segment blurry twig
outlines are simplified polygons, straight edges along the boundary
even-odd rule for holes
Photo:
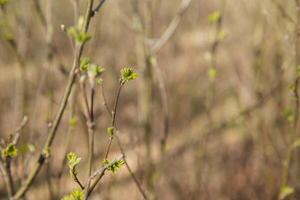
[[[127,169],[130,174],[132,179],[135,183],[138,188],[139,191],[142,195],[145,200],[149,199],[148,198],[140,183],[134,174],[129,165],[126,159],[125,151],[124,150],[117,134],[116,122],[116,118],[117,114],[119,101],[121,92],[123,87],[125,83],[124,81],[120,80],[120,83],[117,92],[115,100],[114,108],[112,112],[111,119],[111,126],[112,130],[108,146],[105,155],[105,160],[107,160],[111,147],[114,137],[116,138],[118,146],[122,154],[122,157],[125,163]],[[90,188],[86,189],[85,193],[87,198],[90,195],[98,183],[102,178],[106,169],[105,168],[100,169],[100,172],[94,174],[89,180],[90,182],[92,178],[93,178],[99,175],[96,179],[91,185]]]
[[[103,103],[106,109],[106,110],[110,116],[111,118],[112,116],[112,114],[109,107],[106,97],[103,82],[101,85],[101,92],[103,100]]]
[[[135,174],[129,165],[127,160],[126,159],[126,155],[121,143],[121,142],[118,136],[118,132],[117,130],[116,137],[118,145],[119,148],[122,154],[123,158],[124,161],[127,169],[132,179],[135,183],[135,184],[137,187],[139,191],[142,195],[144,199],[144,200],[148,200],[149,199],[146,194],[146,193],[143,188],[141,183],[140,183]]]
[[[14,138],[12,143],[15,145],[18,143],[20,137],[20,133],[22,130],[26,125],[28,121],[28,117],[26,116],[25,115],[20,125],[19,126],[12,135],[14,135]]]
[[[88,97],[86,93],[85,82],[86,81],[84,75],[80,78],[80,86],[84,104],[84,111],[86,119],[86,123],[88,131],[88,177],[90,177],[92,172],[92,165],[94,154],[94,133],[95,129],[94,112],[94,100],[95,90],[95,86],[94,81],[91,86],[90,97],[90,106],[88,101]],[[85,188],[85,195],[89,191],[90,183],[91,180],[88,178]],[[87,199],[87,194],[85,199]]]
[[[281,187],[284,187],[288,185],[289,181],[289,176],[294,149],[294,143],[299,135],[298,131],[299,129],[299,110],[300,106],[299,91],[299,86],[300,78],[299,73],[300,57],[300,0],[295,0],[296,5],[296,9],[297,19],[295,26],[295,34],[296,38],[295,47],[295,72],[296,76],[295,80],[293,84],[293,90],[295,102],[294,112],[294,119],[293,128],[294,128],[292,136],[290,137],[288,149],[286,157],[285,163],[282,174]],[[299,158],[296,158],[296,162],[299,162]]]
[[[186,11],[187,9],[190,5],[192,1],[193,0],[182,0],[180,7],[177,13],[173,19],[159,39],[155,41],[155,43],[151,46],[151,50],[153,53],[157,53],[161,48],[172,36],[175,32],[181,20],[183,15]]]
[[[91,13],[92,17],[96,15],[99,11],[105,2],[107,0],[100,0],[100,1],[95,8],[96,9],[93,9]]]

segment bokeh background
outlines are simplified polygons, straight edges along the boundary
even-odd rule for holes
[[[90,31],[92,38],[87,44],[84,55],[106,69],[103,84],[108,104],[112,107],[118,85],[120,68],[131,65],[139,74],[138,79],[127,84],[122,91],[117,119],[120,139],[125,149],[128,161],[147,193],[152,199],[259,200],[276,199],[283,193],[287,192],[286,199],[298,199],[299,177],[296,146],[292,153],[288,173],[286,167],[289,151],[300,133],[294,128],[296,112],[295,84],[299,55],[297,42],[299,28],[296,1],[264,0],[201,0],[183,1],[187,6],[180,12],[182,4],[180,0],[108,0],[92,21]],[[21,132],[18,157],[13,160],[14,179],[17,187],[30,170],[47,136],[49,125],[54,118],[61,100],[73,58],[72,42],[62,27],[68,28],[77,22],[78,16],[84,13],[86,1],[80,0],[24,1],[12,0],[1,13],[0,24],[0,137],[5,141],[21,122],[24,115],[28,116],[28,122]],[[87,166],[87,132],[81,105],[80,92],[77,85],[74,90],[53,145],[50,158],[24,199],[59,199],[77,187],[70,176],[64,160],[66,152],[73,151],[82,158],[79,168],[79,177],[84,180]],[[90,199],[143,199],[124,166],[117,174],[107,173]],[[95,102],[96,124],[94,168],[101,165],[109,139],[105,131],[110,123],[110,118],[105,109],[100,86],[97,86]],[[148,47],[160,40],[172,21],[177,18],[178,25],[158,52],[150,53]],[[0,182],[0,199],[7,199],[2,176]],[[118,146],[114,143],[111,158],[120,155]],[[166,132],[168,132],[165,151],[161,151]],[[70,126],[70,118],[79,120],[74,127]],[[149,62],[151,71],[150,76],[146,73]],[[10,44],[7,37],[14,39],[15,44]]]

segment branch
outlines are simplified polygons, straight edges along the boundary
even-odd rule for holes
[[[92,12],[91,14],[93,18],[96,14],[97,14],[105,2],[107,0],[100,0],[100,1],[93,11]]]
[[[106,109],[106,110],[110,116],[111,118],[112,116],[112,114],[108,105],[107,100],[105,95],[104,86],[102,82],[101,87],[101,92],[103,100],[103,103]]]
[[[117,112],[118,104],[120,96],[121,90],[124,84],[124,82],[120,82],[120,83],[117,93],[116,97],[115,102],[114,108],[112,112],[112,116],[111,127],[113,128],[113,132],[114,132],[116,120],[116,116]],[[111,146],[114,136],[114,134],[112,134],[112,136],[110,138],[109,144],[107,148],[106,154],[105,155],[105,159],[109,158],[108,157],[109,151],[110,153]]]
[[[88,190],[86,190],[85,195],[85,199],[87,199],[90,195],[96,186],[99,181],[101,180],[104,175],[106,170],[110,167],[114,165],[116,163],[122,160],[124,160],[124,156],[123,155],[113,161],[97,170],[89,177],[88,182],[89,182],[93,181],[91,180],[98,176],[97,180],[94,182]]]
[[[12,135],[14,135],[14,138],[12,142],[15,146],[18,142],[20,137],[20,133],[22,130],[26,125],[28,121],[28,117],[26,116],[25,115],[20,125],[19,126]]]
[[[52,144],[57,132],[58,127],[60,123],[68,102],[69,97],[71,93],[76,77],[77,71],[82,53],[86,42],[84,42],[77,45],[74,59],[72,68],[69,74],[68,82],[58,111],[52,126],[48,134],[48,136],[40,155],[33,168],[29,175],[25,181],[14,196],[14,199],[19,199],[24,196],[24,195],[32,184],[39,172],[46,159],[49,155],[51,148]],[[87,4],[88,7],[86,13],[83,29],[84,32],[87,32],[88,30],[91,18],[91,13],[94,0],[89,0]]]
[[[192,1],[193,0],[182,0],[180,7],[177,13],[165,31],[157,41],[152,45],[151,50],[153,53],[157,53],[166,43],[172,36],[175,32],[183,16],[187,9],[190,5]]]

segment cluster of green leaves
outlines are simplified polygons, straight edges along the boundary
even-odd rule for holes
[[[89,76],[96,80],[97,83],[100,84],[102,83],[102,79],[99,77],[104,73],[105,69],[102,66],[92,63],[90,59],[88,58],[82,58],[80,62],[80,68],[81,72],[87,73]]]
[[[84,18],[81,16],[78,21],[77,25],[76,26],[72,26],[68,28],[67,32],[69,36],[73,38],[76,43],[76,44],[80,44],[86,42],[91,39],[91,37],[88,33],[83,30],[83,26]]]
[[[107,159],[106,158],[103,162],[103,164],[107,166],[107,170],[110,171],[115,174],[125,163],[124,160],[120,160],[110,161]]]
[[[63,197],[61,200],[82,200],[84,197],[84,193],[81,189],[77,189],[73,191],[72,192],[72,193]]]
[[[129,81],[132,80],[136,79],[138,75],[131,67],[126,67],[122,69],[121,70],[121,81],[124,83]]]
[[[0,4],[1,6],[6,4],[11,0],[0,0]]]
[[[13,143],[9,143],[11,144],[8,144],[6,148],[2,151],[2,157],[4,158],[8,157],[12,158],[17,156],[18,150]]]
[[[67,156],[68,164],[71,176],[79,174],[78,173],[76,167],[77,167],[81,160],[82,159],[75,154],[76,153],[71,152],[67,154]]]

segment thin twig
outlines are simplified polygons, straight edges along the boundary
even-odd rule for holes
[[[103,82],[101,85],[101,92],[103,100],[104,103],[103,103],[106,109],[106,110],[110,116],[111,118],[112,116],[112,114],[107,102],[106,95],[105,97],[105,92]]]
[[[18,143],[20,137],[20,133],[26,125],[28,121],[28,117],[26,116],[25,115],[20,125],[19,126],[12,135],[14,135],[14,138],[12,143],[15,145]]]
[[[118,132],[117,130],[116,137],[118,145],[119,148],[121,152],[124,159],[123,159],[125,163],[125,165],[132,179],[135,183],[135,184],[137,187],[139,191],[142,195],[144,199],[145,200],[149,199],[146,194],[146,193],[142,187],[142,185],[139,181],[135,175],[133,171],[129,165],[126,159],[126,155],[121,143],[121,142],[118,136]]]
[[[120,96],[121,90],[124,84],[124,82],[120,82],[120,85],[119,85],[115,101],[114,108],[112,112],[111,128],[112,126],[113,130],[113,132],[115,127],[116,121],[116,117],[118,105],[119,100]],[[106,151],[105,158],[106,159],[107,159],[111,148],[111,146],[113,139],[114,135],[112,134],[110,138],[110,140]]]
[[[96,7],[95,6],[95,10],[94,8],[91,14],[93,18],[99,11],[105,2],[107,0],[100,0],[100,1]]]
[[[182,0],[180,7],[177,13],[173,19],[170,23],[167,28],[159,39],[152,45],[151,50],[153,53],[157,53],[161,48],[161,47],[165,45],[166,43],[172,36],[175,32],[181,20],[183,15],[186,11],[187,9],[190,5],[192,1],[193,0]]]

